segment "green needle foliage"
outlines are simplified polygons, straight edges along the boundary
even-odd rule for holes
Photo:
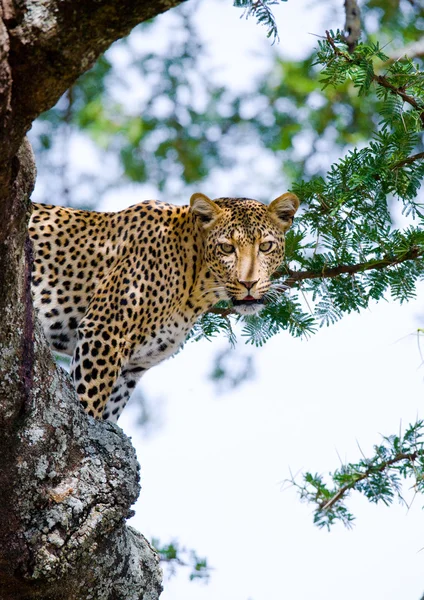
[[[299,490],[301,500],[314,506],[314,522],[318,527],[330,529],[335,522],[341,522],[349,528],[355,518],[346,505],[349,496],[355,491],[361,493],[372,503],[382,503],[388,506],[396,499],[403,504],[407,504],[402,493],[402,482],[407,479],[409,487],[413,487],[415,494],[424,492],[424,422],[419,420],[416,424],[410,425],[403,435],[384,437],[381,444],[374,446],[374,457],[361,459],[356,463],[347,463],[330,475],[331,484],[326,483],[321,475],[308,473],[303,474],[301,484],[293,478],[289,481]]]
[[[343,313],[366,307],[371,299],[379,300],[388,290],[393,298],[402,302],[413,297],[416,282],[423,277],[424,234],[422,229],[424,214],[417,196],[424,173],[424,152],[416,152],[423,149],[424,95],[423,74],[407,59],[387,65],[384,75],[376,75],[376,62],[389,60],[375,44],[359,44],[351,56],[346,52],[340,35],[331,33],[320,43],[316,62],[324,67],[321,75],[324,86],[342,84],[349,78],[360,95],[375,93],[379,99],[380,120],[367,147],[352,150],[331,167],[326,177],[315,177],[292,187],[307,206],[299,226],[304,239],[314,239],[314,251],[298,256],[302,242],[288,251],[296,253],[297,271],[287,264],[289,280],[294,284],[303,279],[303,291],[312,292],[313,300],[317,300],[315,313],[321,324],[333,322]],[[401,204],[403,213],[410,216],[417,223],[402,230],[393,226],[392,208],[394,199]]]
[[[58,104],[38,120],[34,145],[42,160],[45,154],[50,168],[44,179],[49,183],[48,195],[57,194],[58,189],[64,188],[62,203],[87,206],[91,203],[86,189],[92,194],[95,185],[96,195],[101,195],[121,181],[123,174],[128,182],[153,184],[159,191],[177,196],[181,185],[187,186],[205,178],[217,163],[228,167],[232,162],[232,157],[223,155],[221,138],[222,128],[231,128],[234,122],[224,123],[222,114],[228,109],[225,89],[212,83],[202,71],[201,64],[207,57],[192,22],[192,8],[183,6],[175,14],[174,30],[179,32],[178,36],[172,35],[163,51],[145,51],[142,47],[144,38],[155,23],[136,27],[131,37],[117,42],[114,47],[126,63],[125,71],[128,78],[123,78],[119,68],[113,67],[113,51],[102,57],[91,70],[82,76],[69,92]],[[104,172],[97,179],[84,174],[72,181],[72,192],[58,182],[66,171],[66,163],[52,170],[57,162],[56,156],[66,153],[67,138],[83,131],[86,140],[97,147],[103,164],[115,164],[110,176]],[[156,44],[152,36],[152,48]],[[145,87],[147,94],[140,92]]]
[[[279,0],[234,0],[234,6],[243,9],[243,14],[241,15],[247,19],[252,16],[256,18],[258,24],[265,26],[268,30],[267,35],[268,38],[272,38],[272,44],[279,40],[279,38],[275,18],[270,7],[279,3]],[[280,0],[284,2],[288,0]]]
[[[352,54],[348,53],[340,33],[329,32],[325,40],[320,42],[315,64],[322,66],[321,79],[323,87],[344,85],[347,79],[351,81],[359,96],[376,95],[378,103],[379,120],[368,145],[360,149],[353,149],[331,166],[326,176],[316,176],[291,186],[301,199],[304,211],[293,230],[287,236],[286,262],[276,276],[276,288],[280,284],[300,290],[306,301],[302,303],[296,293],[279,292],[259,316],[245,317],[243,333],[249,343],[259,346],[281,330],[288,329],[293,336],[306,336],[315,331],[317,326],[329,325],[340,319],[343,314],[366,308],[371,300],[379,300],[389,293],[393,299],[403,302],[415,297],[415,285],[424,275],[424,250],[423,207],[416,197],[424,175],[423,129],[424,117],[424,74],[408,58],[387,64],[382,75],[375,70],[389,59],[375,43],[360,43]],[[392,210],[394,200],[401,204],[403,213],[416,222],[402,229],[395,228]],[[214,316],[212,322],[207,315],[199,324],[208,338],[211,322],[217,330],[220,326]],[[227,319],[231,309],[222,309],[222,313]]]

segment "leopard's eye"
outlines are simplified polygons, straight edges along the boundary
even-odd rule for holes
[[[224,254],[228,255],[233,253],[234,251],[235,250],[233,245],[228,243],[222,243],[218,245],[219,250]]]
[[[268,252],[274,247],[274,242],[270,241],[268,241],[260,244],[259,248],[261,252],[267,253]]]

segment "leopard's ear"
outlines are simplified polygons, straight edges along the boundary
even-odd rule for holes
[[[274,219],[278,219],[280,226],[286,231],[292,224],[294,215],[298,209],[300,202],[298,197],[295,194],[288,192],[276,198],[268,207],[268,212]]]
[[[221,213],[222,211],[217,204],[201,193],[196,193],[191,196],[190,203],[190,209],[193,214],[198,218],[203,225],[205,227],[209,226]]]

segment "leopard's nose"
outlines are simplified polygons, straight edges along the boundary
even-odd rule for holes
[[[243,281],[239,280],[239,284],[240,282],[250,293],[251,288],[258,282],[258,280],[252,281]]]

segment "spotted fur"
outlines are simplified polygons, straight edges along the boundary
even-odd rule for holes
[[[52,350],[72,356],[71,373],[83,406],[89,414],[98,418],[117,420],[137,382],[146,370],[175,353],[198,318],[220,300],[232,300],[236,309],[243,314],[257,312],[271,285],[270,276],[280,265],[284,255],[284,236],[300,203],[295,195],[286,193],[267,206],[255,200],[240,198],[222,198],[212,201],[202,194],[193,194],[189,206],[177,206],[155,201],[147,201],[116,213],[100,213],[39,204],[35,204],[29,229],[34,248],[33,299]]]

